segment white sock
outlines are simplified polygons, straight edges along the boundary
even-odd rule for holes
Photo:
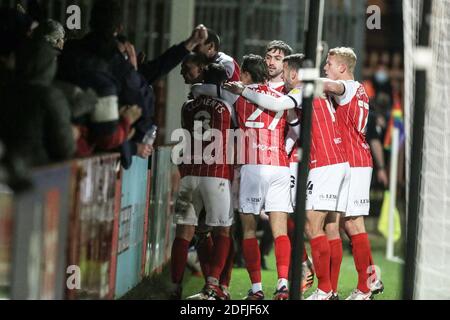
[[[284,285],[287,289],[288,287],[288,280],[283,278],[281,278],[278,280],[277,289],[281,289]]]
[[[252,285],[252,292],[255,293],[259,291],[262,291],[262,283],[255,283],[253,284]]]
[[[217,286],[219,285],[219,280],[213,277],[209,277],[211,276],[207,277],[207,282],[210,284]]]

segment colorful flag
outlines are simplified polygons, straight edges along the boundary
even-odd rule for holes
[[[391,149],[392,140],[392,136],[394,127],[400,129],[400,139],[399,141],[400,145],[404,143],[405,139],[404,118],[402,105],[399,93],[394,93],[394,99],[393,97],[394,102],[393,104],[389,122],[388,125],[387,130],[384,141],[384,147],[387,151]]]
[[[390,192],[385,190],[384,197],[380,217],[378,223],[378,230],[387,240],[389,233],[389,214],[390,196]],[[401,237],[401,223],[399,211],[396,207],[394,210],[394,242],[398,241]]]

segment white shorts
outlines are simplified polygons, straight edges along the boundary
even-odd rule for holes
[[[370,209],[370,189],[372,174],[373,169],[369,167],[356,167],[350,169],[350,179],[349,194],[347,206],[347,209],[345,213],[345,217],[349,217],[368,216]]]
[[[234,170],[234,174],[232,183],[231,187],[232,193],[232,197],[233,209],[235,210],[239,210],[239,200],[240,180],[240,173],[241,167],[235,167]]]
[[[298,167],[299,163],[297,162],[293,162],[291,163],[290,164],[290,186],[292,203],[295,208],[296,205],[296,201],[297,183]]]
[[[182,225],[193,225],[198,226],[198,220],[201,210],[205,207],[206,215],[206,225],[214,227],[218,226],[225,227],[231,226],[233,222],[233,212],[231,194],[231,184],[229,180],[221,178],[209,177],[186,176],[181,181],[178,196],[175,205],[174,223]]]
[[[350,177],[350,167],[348,163],[344,163],[317,168],[310,170],[308,180],[307,191],[306,210],[311,211],[319,211],[342,212],[346,211],[348,197]]]
[[[275,212],[284,212],[291,213],[293,212],[290,189],[290,173],[288,167],[284,167],[264,165],[244,165],[241,170],[241,177],[239,199],[241,213],[259,215],[263,208],[266,213]]]

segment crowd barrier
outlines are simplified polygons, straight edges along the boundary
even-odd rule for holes
[[[102,155],[34,170],[32,174],[33,189],[23,194],[14,194],[0,187],[0,299],[116,299],[122,297],[145,277],[160,272],[170,257],[170,247],[174,234],[174,227],[172,223],[173,197],[176,185],[176,168],[170,161],[171,147],[159,147],[153,156],[151,171],[148,161],[135,157],[131,168],[127,170],[121,168],[118,154]]]
[[[150,218],[149,222],[151,226],[151,232],[149,233],[148,250],[145,273],[148,275],[161,272],[163,266],[170,258],[171,245],[175,235],[175,230],[172,222],[173,204],[173,197],[177,189],[177,168],[171,163],[171,147],[166,147],[157,153],[152,166],[152,186],[150,204]]]

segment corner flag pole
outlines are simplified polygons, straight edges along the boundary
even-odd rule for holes
[[[301,288],[302,270],[302,256],[304,244],[304,240],[303,236],[305,227],[306,214],[305,210],[306,202],[306,197],[309,169],[311,138],[311,130],[312,106],[315,93],[315,80],[320,76],[320,52],[317,47],[322,38],[322,31],[324,7],[324,0],[313,0],[308,2],[309,10],[305,47],[305,67],[310,69],[303,69],[303,97],[302,108],[301,131],[299,155],[300,162],[298,166],[296,204],[294,220],[295,222],[295,232],[292,246],[291,273],[291,281],[290,300],[299,300],[301,297],[300,292]]]

